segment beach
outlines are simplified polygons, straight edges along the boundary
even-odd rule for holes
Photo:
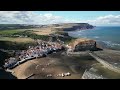
[[[19,79],[26,79],[29,75],[33,74],[35,74],[31,77],[27,79],[81,79],[82,76],[85,70],[86,69],[91,67],[91,65],[96,63],[97,61],[92,58],[93,57],[88,56],[78,57],[62,55],[63,51],[57,53],[53,53],[53,54],[47,56],[47,57],[36,59],[31,60],[24,63],[20,65],[13,69],[14,73],[12,74],[14,75]],[[72,76],[68,76],[60,77],[56,75],[63,73],[67,73],[68,71],[71,75]],[[47,77],[48,74],[49,76],[49,74],[53,75],[51,77]]]

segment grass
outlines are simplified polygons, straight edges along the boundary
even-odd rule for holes
[[[21,30],[23,29],[17,29],[15,30],[0,30],[0,35],[11,35],[16,33],[25,31],[25,29]]]
[[[25,43],[33,42],[34,40],[32,39],[39,39],[47,41],[49,40],[49,36],[48,35],[52,33],[54,33],[52,32],[53,30],[56,35],[57,34],[59,34],[64,36],[66,37],[60,37],[58,38],[66,43],[64,44],[67,44],[75,40],[76,39],[69,36],[68,37],[68,33],[62,32],[60,32],[56,30],[54,31],[53,29],[49,28],[44,28],[46,29],[40,29],[36,31],[36,29],[34,30],[25,29],[21,29],[7,30],[0,30],[0,36],[1,34],[0,41],[8,41],[12,42]],[[26,36],[27,36],[27,38],[23,37],[25,38],[16,37],[13,35]]]
[[[6,37],[0,37],[0,41],[9,41],[14,42],[23,43],[34,42],[34,40],[30,38],[21,38],[17,37],[19,38]]]

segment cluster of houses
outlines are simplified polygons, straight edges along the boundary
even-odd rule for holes
[[[23,50],[20,52],[18,52],[16,56],[18,57],[14,58],[13,57],[6,60],[4,61],[6,61],[4,67],[5,68],[9,68],[9,69],[14,67],[28,60],[30,60],[36,58],[47,56],[49,54],[63,49],[63,46],[60,44],[56,42],[52,42],[38,41],[38,45],[34,47],[33,46],[29,46],[29,49],[27,50]]]

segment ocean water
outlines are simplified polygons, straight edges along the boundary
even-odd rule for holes
[[[103,44],[110,48],[113,49],[115,49],[120,50],[120,27],[114,26],[115,27],[109,26],[104,27],[106,26],[103,27],[101,26],[97,27],[93,28],[95,29],[82,30],[78,31],[80,30],[68,32],[69,36],[80,38],[88,38],[96,40],[98,42],[105,43]]]

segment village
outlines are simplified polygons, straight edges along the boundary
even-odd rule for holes
[[[33,59],[48,56],[46,55],[52,53],[56,53],[56,52],[64,49],[63,45],[59,44],[61,43],[53,42],[49,42],[38,40],[37,39],[38,45],[34,47],[32,46],[27,47],[30,49],[26,50],[22,50],[21,52],[16,52],[16,53],[15,57],[10,57],[10,58],[5,60],[5,63],[4,68],[6,68],[11,69],[20,64],[28,60],[29,60]]]
[[[58,36],[60,37],[65,37],[63,36],[59,36],[60,35],[54,34],[52,35],[50,35],[50,37],[48,41],[43,40],[39,39],[36,39],[35,42],[37,42],[37,45],[34,46],[30,45],[26,48],[28,49],[23,50],[13,51],[15,52],[14,56],[9,58],[5,59],[5,64],[3,66],[6,71],[14,71],[13,69],[17,68],[19,66],[24,63],[25,65],[25,62],[30,61],[38,60],[45,59],[44,57],[49,57],[49,55],[56,53],[56,54],[60,52],[60,53],[66,57],[73,56],[77,56],[75,55],[83,57],[88,55],[89,57],[89,53],[93,51],[99,50],[98,45],[97,45],[95,40],[88,39],[86,38],[76,39],[67,44],[63,41],[58,38]],[[55,75],[51,74],[47,74],[46,77],[47,78],[52,78],[53,76],[57,77],[61,77],[62,79],[62,77],[71,76],[72,73],[68,71],[59,73]],[[52,66],[51,65],[49,62],[52,62],[52,60],[50,61],[48,61],[48,63],[45,64],[45,66],[36,65],[35,69],[39,67],[41,67],[41,70],[44,71],[46,66],[47,66],[48,69],[48,66]],[[35,75],[34,74],[34,73],[31,74],[24,78],[28,79],[26,78],[30,78]],[[54,41],[53,38],[56,38]],[[39,59],[40,57],[41,59]]]
[[[5,60],[5,63],[4,68],[12,69],[13,68],[20,64],[24,63],[25,61],[33,59],[47,56],[48,54],[55,53],[62,50],[66,50],[67,55],[72,52],[73,53],[75,53],[77,51],[81,51],[81,53],[84,53],[84,51],[89,50],[97,49],[96,48],[96,42],[92,40],[86,39],[76,39],[74,43],[72,42],[73,43],[69,45],[67,44],[65,45],[63,41],[57,40],[60,42],[55,41],[57,42],[47,41],[49,42],[41,40],[37,39],[39,40],[36,40],[38,44],[37,46],[30,46],[29,45],[28,50],[25,50],[19,51],[15,53],[15,57],[10,57],[10,58]]]

